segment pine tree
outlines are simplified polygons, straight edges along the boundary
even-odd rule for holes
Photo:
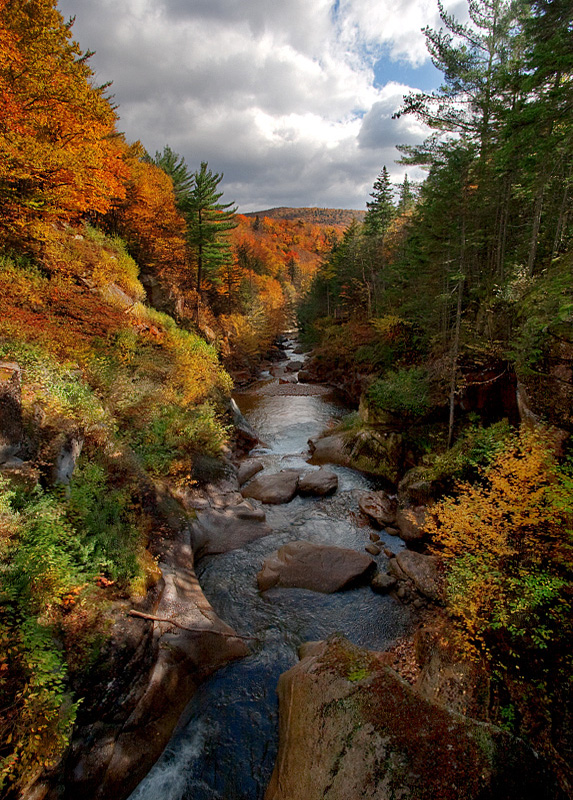
[[[201,168],[192,175],[192,185],[182,206],[188,225],[188,241],[195,258],[197,266],[196,286],[199,297],[203,294],[203,283],[206,278],[217,281],[217,273],[224,266],[233,261],[233,254],[226,234],[237,226],[234,217],[237,210],[233,203],[219,203],[223,193],[216,190],[224,175],[210,171],[207,162],[201,162]]]
[[[172,179],[176,203],[179,210],[183,209],[193,185],[193,177],[189,172],[187,165],[183,157],[171,149],[169,145],[165,145],[163,152],[156,151],[154,158],[147,156],[146,160],[161,168]]]
[[[380,174],[373,185],[373,191],[370,195],[374,200],[367,202],[367,213],[364,222],[365,232],[370,235],[383,235],[387,230],[389,225],[396,213],[393,197],[393,189],[386,166],[384,166]]]
[[[411,209],[415,203],[415,197],[409,180],[407,174],[405,174],[403,182],[400,187],[398,206],[398,212],[401,214],[405,213]]]

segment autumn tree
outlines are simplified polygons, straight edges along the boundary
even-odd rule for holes
[[[160,168],[172,179],[176,203],[177,207],[181,210],[184,208],[193,185],[193,177],[190,172],[184,158],[174,151],[166,144],[162,152],[157,150],[153,159],[146,155],[146,160]]]
[[[58,220],[73,222],[88,214],[105,213],[113,200],[123,196],[126,171],[115,129],[116,115],[105,95],[105,87],[94,87],[91,82],[93,74],[88,65],[89,53],[83,54],[76,43],[71,40],[70,24],[65,24],[54,0],[6,0],[0,7],[0,95],[2,102],[0,125],[0,201],[2,205],[0,228],[8,242],[19,242],[33,235],[32,219],[49,231],[48,222]]]
[[[160,278],[165,284],[183,290],[186,282],[189,259],[186,238],[186,225],[184,217],[177,209],[172,180],[165,172],[145,158],[145,152],[141,144],[138,142],[124,149],[124,161],[129,170],[129,178],[126,182],[126,198],[120,203],[116,204],[103,221],[108,231],[121,235],[127,243],[131,254],[136,260],[147,282]]]

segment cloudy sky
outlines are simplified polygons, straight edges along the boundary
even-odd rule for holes
[[[73,31],[82,48],[97,51],[90,62],[100,84],[112,80],[114,99],[119,106],[120,126],[130,142],[139,139],[151,154],[169,144],[194,171],[204,159],[213,171],[224,173],[224,201],[236,201],[240,211],[260,210],[276,206],[308,206],[363,209],[383,164],[396,182],[405,174],[394,145],[422,141],[425,133],[414,118],[391,119],[409,88],[436,89],[442,79],[427,57],[422,26],[438,26],[436,0],[58,0],[64,18],[76,17]],[[447,9],[456,11],[456,4],[448,2]],[[458,14],[466,3],[458,0]]]

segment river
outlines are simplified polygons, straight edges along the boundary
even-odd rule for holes
[[[129,800],[262,800],[273,768],[278,744],[278,706],[276,686],[279,675],[296,662],[298,646],[305,641],[320,639],[340,631],[355,643],[376,650],[383,649],[409,628],[409,611],[390,597],[375,594],[368,586],[328,595],[297,589],[276,588],[261,594],[256,587],[256,575],[266,557],[288,541],[300,539],[364,550],[370,530],[359,523],[358,500],[360,493],[376,486],[368,477],[347,468],[333,466],[340,480],[337,494],[324,499],[296,497],[289,505],[264,507],[273,533],[239,550],[204,558],[195,567],[204,593],[221,619],[242,635],[255,636],[250,655],[223,668],[199,687],[164,753]],[[263,443],[252,454],[262,459],[269,474],[290,466],[309,469],[307,441],[349,411],[333,393],[294,396],[265,373],[259,382],[234,398]],[[403,546],[401,541],[382,532],[383,544],[395,552]],[[293,355],[294,341],[287,342],[286,356],[290,361],[301,357]],[[377,557],[382,567],[387,562],[383,555]]]

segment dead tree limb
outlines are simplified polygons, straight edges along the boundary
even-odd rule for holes
[[[128,613],[129,616],[135,617],[143,619],[171,624],[183,630],[195,633],[207,633],[232,638],[236,638],[246,640],[257,640],[259,637],[249,636],[243,636],[236,633],[230,633],[213,629],[202,628],[185,626],[172,619],[160,617],[131,609]]]

